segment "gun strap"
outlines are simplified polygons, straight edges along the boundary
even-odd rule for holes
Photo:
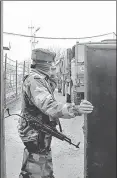
[[[24,82],[29,75],[25,75],[23,78],[23,82]]]
[[[60,121],[59,122],[59,127],[61,133],[62,131],[62,127]]]

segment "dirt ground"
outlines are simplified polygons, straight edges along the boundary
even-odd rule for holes
[[[53,138],[52,143],[53,165],[54,169],[54,174],[56,178],[84,178],[84,137],[82,128],[84,120],[84,116],[79,116],[69,120],[67,119],[60,119],[64,134],[71,138],[74,143],[81,142],[80,144],[80,148],[78,149],[69,144],[64,141],[61,141],[55,138]],[[18,120],[18,116],[12,116],[5,119],[5,145],[6,151],[5,149],[6,155],[6,170],[7,178],[18,178],[22,162],[23,152],[24,147],[22,142],[19,137],[17,129]],[[9,105],[10,111],[12,113],[20,113],[21,103],[19,99],[18,101],[14,103]],[[64,103],[66,98],[56,91],[55,92],[55,96],[57,100]]]

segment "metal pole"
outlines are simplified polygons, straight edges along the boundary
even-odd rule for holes
[[[4,106],[6,109],[6,79],[7,65],[7,52],[5,55],[5,64],[4,77]]]
[[[69,78],[69,83],[67,97],[67,102],[70,103],[71,103],[71,62],[72,56],[72,52],[70,48],[68,48],[67,51],[67,57],[68,63],[68,67],[69,75],[68,73],[69,77],[68,80]]]
[[[1,85],[0,86],[1,90],[0,97],[0,106],[1,104],[0,113],[0,171],[1,169],[0,173],[1,171],[0,176],[2,178],[6,178],[6,161],[5,146],[5,133],[4,128],[5,130],[4,121],[4,83],[3,68],[3,34],[2,36],[3,32],[3,1],[0,1],[0,19],[1,25],[0,30],[1,34],[0,45],[1,50],[0,51],[0,59],[1,57],[0,64],[0,81]]]
[[[72,89],[71,82],[71,65],[72,53],[71,48],[70,50],[69,54],[70,52],[69,56],[70,68],[70,103],[71,101],[71,87]]]
[[[18,95],[17,90],[17,59],[16,61],[16,100]]]
[[[31,30],[31,37],[33,34],[32,33],[32,29],[34,29],[33,25],[32,27],[32,23],[31,21],[31,26],[27,27]],[[32,45],[33,38],[32,36],[30,40],[31,44],[31,52],[32,54],[32,50],[33,46],[32,48],[33,43]]]
[[[30,72],[30,65],[28,61],[28,75]]]
[[[34,41],[32,42],[33,46],[33,49],[35,49],[35,47],[38,42],[38,41],[35,40],[36,34],[34,32]]]
[[[23,69],[23,78],[24,80],[25,72],[25,62],[24,60]]]

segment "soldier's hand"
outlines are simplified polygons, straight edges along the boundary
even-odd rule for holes
[[[90,102],[86,100],[82,100],[79,106],[78,107],[77,105],[79,114],[88,114],[92,112],[94,107],[93,106]]]

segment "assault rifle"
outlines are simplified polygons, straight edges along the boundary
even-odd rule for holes
[[[57,129],[50,126],[46,124],[44,124],[38,120],[34,117],[31,117],[30,121],[29,119],[28,121],[29,125],[37,130],[38,130],[47,134],[49,134],[54,137],[58,138],[60,140],[65,141],[74,146],[77,148],[79,148],[80,143],[79,141],[77,145],[73,143],[72,143],[71,139],[66,136],[57,130]],[[10,114],[9,110],[7,107],[8,116],[4,118],[6,118],[14,115],[16,115],[26,120],[27,120],[26,118],[18,114]]]

